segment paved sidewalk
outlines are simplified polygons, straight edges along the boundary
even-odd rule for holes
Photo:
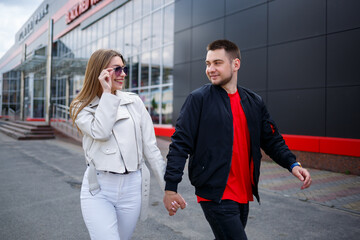
[[[291,175],[288,171],[284,171],[284,169],[275,163],[262,161],[259,189],[270,191],[290,197],[296,198],[300,200],[316,203],[330,207],[352,212],[360,215],[360,176],[348,175],[326,171],[313,169],[308,169],[312,178],[312,184],[310,188],[304,190],[300,190],[301,185],[298,180]]]
[[[314,169],[308,169],[312,178],[312,184],[310,188],[304,190],[300,190],[301,184],[297,178],[296,178],[285,169],[281,167],[274,162],[262,161],[259,188],[262,190],[284,195],[284,196],[298,199],[303,201],[307,201],[351,212],[360,215],[360,176],[349,175]],[[159,147],[164,154],[168,150],[169,140],[165,139],[166,141],[158,142]]]
[[[30,141],[17,141],[0,133],[0,239],[18,240],[33,239],[43,240],[62,239],[87,240],[89,236],[81,214],[79,197],[82,178],[86,167],[82,148],[69,139],[63,139],[57,135],[57,139]],[[301,191],[299,182],[285,170],[270,162],[262,162],[262,177],[260,185],[261,206],[255,201],[250,203],[250,212],[246,231],[249,239],[273,240],[304,239],[334,240],[341,239],[357,239],[360,234],[359,224],[360,220],[360,214],[357,207],[359,183],[359,177],[309,169],[315,182],[310,189]],[[149,240],[153,239],[168,240],[206,240],[214,238],[210,228],[194,195],[194,189],[189,182],[187,169],[185,169],[183,179],[179,186],[179,191],[189,204],[185,210],[179,210],[175,217],[169,217],[162,203],[163,193],[152,174],[151,183],[149,216],[146,221],[139,221],[135,230],[132,240]],[[158,145],[164,157],[168,153],[169,141],[158,137]]]

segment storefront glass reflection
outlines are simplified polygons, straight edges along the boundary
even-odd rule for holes
[[[170,123],[172,108],[168,107],[172,104],[172,85],[174,17],[174,0],[169,0],[165,2],[161,0],[144,1],[140,0],[132,0],[101,18],[86,26],[79,25],[53,43],[51,91],[51,104],[68,105],[80,90],[83,84],[87,61],[93,52],[100,48],[112,48],[122,53],[130,70],[124,90],[137,93],[144,102],[155,123],[164,124]],[[33,53],[27,53],[33,57],[28,59],[17,70],[3,74],[3,109],[12,109],[16,112],[20,107],[20,96],[19,92],[21,71],[23,72],[25,81],[24,102],[24,114],[26,118],[43,118],[45,114],[44,109],[46,82],[46,46],[42,46]]]

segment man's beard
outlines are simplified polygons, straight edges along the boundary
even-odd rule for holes
[[[223,86],[230,82],[233,76],[232,73],[230,76],[219,81],[216,81],[214,82],[210,80],[213,85],[219,86]]]

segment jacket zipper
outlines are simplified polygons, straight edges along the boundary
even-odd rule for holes
[[[127,172],[127,168],[125,162],[125,161],[122,155],[121,150],[116,137],[114,132],[112,129],[112,133],[116,141],[116,143],[118,147],[118,148],[121,158],[123,161],[125,169],[125,172]]]
[[[224,193],[224,192],[225,191],[228,180],[231,167],[232,161],[233,143],[232,145],[231,150],[230,165],[229,163],[228,173],[226,181],[224,190],[223,191],[223,195]],[[233,125],[233,116],[232,114],[230,100],[228,96],[227,95],[226,104],[230,105],[230,112],[232,119],[232,127]],[[233,140],[232,143],[234,140],[234,131],[233,129],[232,136]],[[219,203],[221,203],[222,199],[220,197]]]

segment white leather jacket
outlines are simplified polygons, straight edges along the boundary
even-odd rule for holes
[[[150,173],[144,161],[146,159],[159,183],[162,190],[164,190],[164,182],[163,178],[165,169],[165,163],[160,151],[157,147],[153,124],[151,118],[142,101],[136,94],[127,92],[117,91],[115,95],[108,93],[103,93],[101,98],[95,97],[90,104],[82,109],[78,115],[75,122],[78,127],[83,133],[83,147],[87,163],[90,167],[88,175],[90,190],[96,190],[97,187],[90,189],[94,185],[98,186],[95,170],[100,170],[120,173],[136,171],[141,169],[142,175],[142,196],[141,219],[145,220],[147,215],[150,181]]]

